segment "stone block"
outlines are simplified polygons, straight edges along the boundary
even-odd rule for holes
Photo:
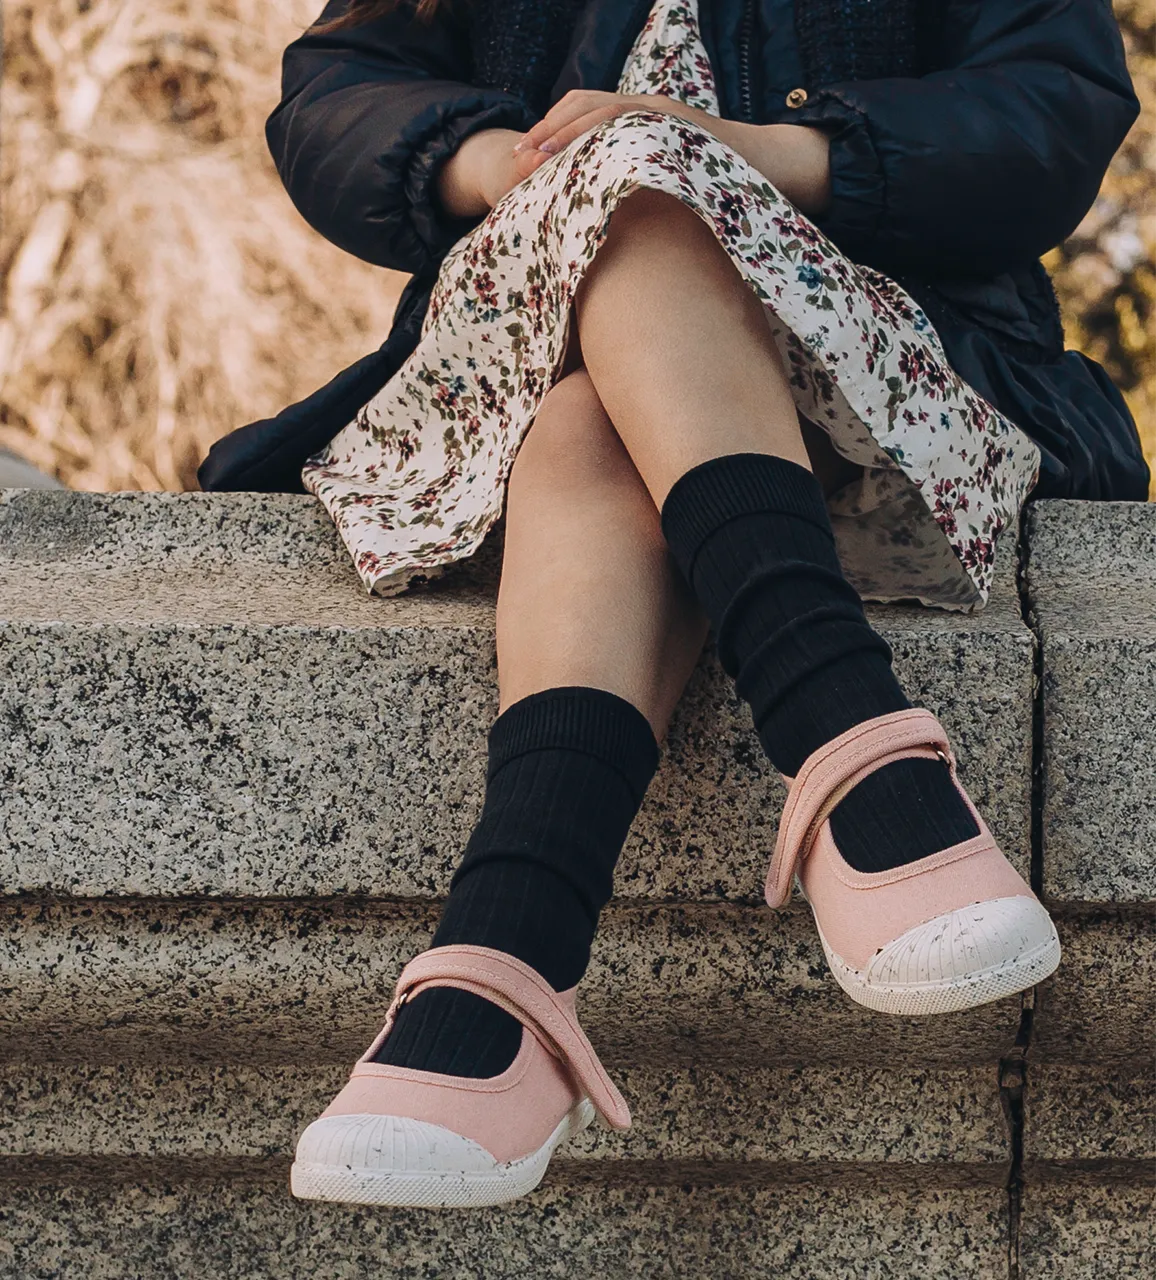
[[[1056,915],[1063,955],[1058,972],[1037,989],[1031,1053],[1034,1060],[1055,1063],[1152,1063],[1152,1029],[1156,1022],[1156,919],[1149,911],[1135,909]]]
[[[363,593],[327,519],[311,499],[286,495],[103,495],[20,493],[0,496],[0,831],[0,892],[103,896],[305,897],[346,893],[409,898],[442,895],[481,804],[486,729],[498,709],[492,607],[499,547],[486,547],[447,578],[389,600]],[[675,715],[660,768],[622,859],[617,892],[631,898],[758,901],[784,793],[709,646]],[[873,610],[910,693],[942,716],[956,744],[965,781],[1014,861],[1026,871],[1030,834],[1032,637],[1021,622],[1013,584],[1006,575],[987,610],[975,618],[903,606]]]
[[[1043,889],[1053,901],[1096,904],[1147,903],[1156,901],[1156,804],[1156,716],[1156,506],[1130,503],[1047,502],[1032,507],[1027,527],[1028,557],[1025,579],[1032,618],[1041,642],[1043,677]]]
[[[128,1181],[121,1185],[65,1186],[19,1182],[0,1184],[0,1214],[6,1225],[0,1244],[0,1278],[40,1280],[83,1274],[88,1280],[155,1280],[205,1275],[227,1280],[282,1280],[289,1276],[322,1275],[331,1280],[386,1276],[393,1280],[568,1280],[596,1276],[612,1280],[700,1280],[748,1276],[752,1280],[910,1280],[1007,1280],[1006,1195],[998,1188],[671,1185],[564,1185],[555,1180],[520,1202],[494,1209],[440,1213],[371,1210],[293,1201],[279,1170],[266,1184]]]
[[[37,900],[0,899],[0,1058],[73,1061],[80,1041],[86,1062],[181,1061],[352,1063],[378,1031],[397,975],[408,958],[427,945],[436,915],[432,907],[377,902],[312,904]],[[845,998],[828,972],[809,912],[794,906],[781,912],[727,905],[620,905],[607,909],[580,999],[584,1026],[608,1064],[790,1065],[811,1062],[922,1069],[994,1064],[1015,1040],[1021,1003],[1014,997],[959,1014],[922,1019],[888,1018],[868,1011]]]
[[[1134,1074],[1104,1067],[1101,1063],[1070,1066],[1045,1063],[1029,1065],[1025,1092],[1024,1151],[1025,1168],[1030,1179],[1064,1172],[1132,1176],[1141,1182],[1146,1177],[1141,1166],[1156,1159],[1156,1073],[1151,1061],[1137,1063]]]
[[[597,1123],[565,1147],[552,1165],[601,1162],[610,1175],[647,1166],[763,1178],[819,1166],[832,1175],[869,1163],[894,1169],[923,1164],[931,1178],[950,1168],[951,1180],[1001,1184],[1006,1180],[1010,1142],[1000,1104],[994,1067],[912,1072],[851,1067],[744,1068],[733,1070],[634,1066],[616,1071],[616,1081],[631,1103],[634,1125],[625,1133],[614,1133]],[[120,1169],[140,1157],[164,1163],[291,1159],[297,1136],[344,1084],[349,1066],[136,1064],[103,1067],[60,1062],[0,1065],[0,1163],[39,1157],[61,1162],[74,1157]]]
[[[1018,1248],[1020,1280],[1149,1280],[1156,1271],[1156,1234],[1153,1227],[1156,1196],[1150,1177],[1144,1185],[1073,1184],[1064,1182],[1029,1185],[1024,1191]]]

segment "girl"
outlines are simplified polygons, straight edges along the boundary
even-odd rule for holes
[[[970,1007],[1035,985],[1059,964],[1059,944],[1049,916],[1002,854],[956,778],[952,749],[934,716],[909,704],[861,597],[970,609],[985,603],[998,541],[1030,495],[1143,499],[1148,479],[1133,423],[1100,368],[1064,348],[1054,297],[1037,257],[1076,227],[1137,110],[1106,0],[337,0],[286,54],[284,95],[267,133],[289,193],[316,229],[364,259],[413,273],[388,342],[309,399],[218,444],[201,470],[205,488],[308,488],[327,506],[368,588],[395,593],[472,553],[505,510],[505,550],[496,624],[501,710],[490,731],[486,797],[430,949],[405,968],[384,1028],[328,1110],[301,1135],[292,1180],[297,1196],[396,1205],[493,1205],[534,1188],[557,1144],[595,1116],[625,1128],[630,1114],[577,1023],[574,999],[621,847],[655,769],[667,723],[710,629],[769,758],[791,788],[765,890],[777,907],[798,878],[836,980],[853,999],[879,1012],[926,1015]]]

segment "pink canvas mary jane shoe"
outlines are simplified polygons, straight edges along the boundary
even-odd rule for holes
[[[955,759],[941,724],[926,710],[910,709],[864,722],[813,753],[792,781],[766,883],[766,898],[771,907],[783,906],[789,897],[793,874],[811,907],[830,969],[841,987],[855,1001],[876,1011],[904,1015],[932,1015],[970,1008],[1024,990],[1052,974],[1060,960],[1060,944],[1050,916],[1001,851],[957,779]],[[841,857],[828,818],[841,799],[865,776],[893,761],[908,757],[941,758],[980,828],[977,836],[897,869],[869,874],[856,871]]]
[[[292,1193],[299,1198],[402,1207],[484,1207],[516,1199],[537,1187],[558,1144],[589,1125],[597,1112],[613,1130],[629,1128],[631,1115],[623,1098],[607,1075],[576,1019],[573,990],[558,994],[532,969],[509,954],[479,946],[458,945],[435,948],[420,955],[403,970],[382,1032],[354,1067],[348,1082],[319,1119],[308,1126],[299,1139],[291,1175]],[[471,991],[504,1009],[523,1023],[522,1043],[513,1064],[502,1074],[486,1079],[456,1077],[371,1062],[403,1002],[427,988],[448,986]]]

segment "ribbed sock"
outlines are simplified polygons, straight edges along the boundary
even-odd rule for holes
[[[625,699],[600,689],[570,685],[535,693],[513,704],[496,719],[489,732],[486,794],[481,817],[468,843],[432,944],[472,943],[508,952],[535,969],[557,992],[576,986],[586,969],[600,913],[611,896],[614,866],[659,760],[659,747],[645,715]],[[399,1066],[475,1078],[496,1076],[512,1064],[521,1042],[521,1023],[481,997],[451,988],[433,988],[406,1003],[374,1060]]]
[[[678,479],[662,505],[662,526],[676,562],[710,617],[723,667],[736,681],[736,691],[750,706],[761,743],[772,762],[783,774],[794,776],[812,752],[862,721],[911,706],[892,672],[890,647],[867,622],[860,598],[843,575],[820,484],[803,466],[769,455],[748,453],[723,456],[698,465]],[[913,759],[894,762],[869,775],[842,800],[831,816],[833,835],[850,866],[869,873],[907,864],[977,834],[977,825],[940,760]]]

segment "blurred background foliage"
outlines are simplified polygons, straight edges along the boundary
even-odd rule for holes
[[[1115,0],[1115,9],[1123,31],[1142,114],[1114,160],[1095,205],[1070,239],[1044,259],[1054,276],[1063,311],[1068,344],[1101,361],[1124,393],[1139,425],[1149,460],[1156,470],[1156,0]]]
[[[286,198],[264,147],[263,121],[278,97],[279,53],[318,13],[321,0],[1,0],[5,35],[0,104],[0,442],[73,487],[90,490],[195,488],[195,465],[216,437],[310,392],[383,339],[404,278],[355,261],[309,230]],[[1156,457],[1156,7],[1151,0],[1115,0],[1145,113],[1115,161],[1095,206],[1069,242],[1048,256],[1063,302],[1069,342],[1103,362],[1130,400],[1151,457]]]
[[[278,99],[280,53],[321,10],[320,0],[2,0],[5,38],[0,98],[0,443],[81,490],[195,488],[195,467],[215,437],[305,395],[383,341],[403,279],[353,259],[310,230],[286,198],[264,145],[263,120]]]

